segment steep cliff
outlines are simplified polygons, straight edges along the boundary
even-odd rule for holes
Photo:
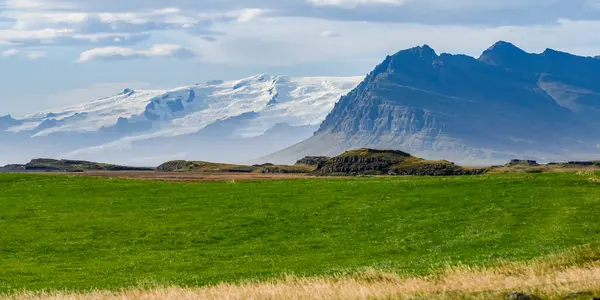
[[[600,141],[600,132],[594,129],[600,124],[597,117],[600,107],[600,60],[551,50],[538,54],[530,54],[509,43],[499,42],[485,51],[479,59],[463,55],[438,54],[427,45],[402,51],[388,57],[369,74],[355,89],[341,98],[313,137],[301,143],[269,157],[271,161],[287,161],[308,155],[336,155],[348,149],[366,147],[370,148],[399,149],[431,159],[446,159],[459,162],[484,163],[504,161],[509,158],[518,157],[541,159],[588,157],[597,152],[597,145]]]

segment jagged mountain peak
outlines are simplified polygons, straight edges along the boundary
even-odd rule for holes
[[[405,55],[417,56],[421,58],[425,58],[432,59],[438,56],[435,50],[428,45],[426,44],[424,45],[411,48],[403,50],[400,51],[395,54],[394,57]]]
[[[486,51],[513,51],[526,52],[512,43],[505,41],[498,41],[488,48]]]
[[[383,62],[376,66],[371,73],[367,76],[367,81],[377,80],[377,78],[393,72],[395,69],[422,69],[424,70],[436,64],[436,62],[440,57],[433,48],[426,44],[424,45],[402,50],[392,55],[388,55]]]
[[[540,55],[544,56],[563,57],[577,57],[577,56],[570,53],[549,48],[546,48],[545,51],[540,54]]]
[[[481,61],[491,65],[502,65],[516,63],[522,63],[523,61],[528,59],[531,55],[522,49],[509,42],[503,41],[499,41],[493,45],[483,52],[479,59]]]
[[[485,51],[479,59],[461,55],[442,54],[436,57],[433,49],[425,46],[408,49],[387,57],[366,79],[347,95],[341,98],[314,136],[304,142],[270,156],[269,161],[277,162],[292,161],[304,156],[325,155],[336,155],[348,149],[363,148],[397,149],[431,158],[467,162],[505,160],[516,153],[541,160],[551,156],[574,159],[575,153],[596,153],[600,138],[600,134],[588,129],[598,127],[597,114],[600,110],[600,61],[551,50],[541,54],[529,53],[508,42],[500,41]]]
[[[134,90],[129,88],[125,88],[121,93],[121,95],[127,95],[129,96],[135,93],[135,91]]]

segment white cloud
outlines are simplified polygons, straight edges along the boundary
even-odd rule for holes
[[[251,21],[255,19],[260,17],[265,11],[261,9],[251,8],[253,9],[246,9],[241,11],[237,19],[240,23]]]
[[[407,0],[307,0],[310,4],[317,6],[335,6],[347,8],[354,8],[360,5],[382,4],[389,5],[400,5],[404,4]]]
[[[48,28],[39,30],[15,30],[11,29],[5,30],[0,30],[0,44],[19,46],[44,46],[67,45],[73,46],[80,45],[97,45],[101,46],[108,45],[131,45],[147,39],[150,35],[147,33],[123,34],[119,33],[108,33],[82,34],[76,33],[71,29],[52,29]]]
[[[147,12],[125,13],[98,13],[76,12],[50,11],[11,11],[0,14],[1,16],[15,20],[13,30],[37,30],[46,28],[63,29],[68,29],[73,32],[78,33],[128,33],[143,32],[155,30],[163,30],[187,28],[194,26],[199,20],[192,17],[179,14],[179,11],[175,9],[160,10]]]
[[[18,55],[20,52],[19,50],[15,49],[7,49],[9,50],[2,51],[0,55],[2,57],[10,57]]]
[[[204,56],[206,61],[213,57],[219,62],[230,63],[229,55],[234,62],[245,57],[247,63],[255,63],[254,57],[261,57],[268,53],[269,63],[291,60],[298,54],[298,61],[332,52],[354,53],[363,57],[372,51],[380,53],[395,47],[376,48],[384,44],[393,44],[398,49],[417,40],[432,44],[439,40],[462,39],[449,34],[459,31],[466,32],[500,31],[509,28],[520,31],[535,27],[551,30],[564,29],[568,24],[550,24],[558,19],[557,14],[581,13],[584,1],[588,8],[600,0],[417,0],[219,0],[171,0],[166,7],[163,1],[154,0],[140,1],[104,0],[5,0],[7,9],[0,12],[0,18],[5,26],[0,28],[0,45],[9,48],[48,46],[83,46],[94,49],[82,53],[84,59],[89,55],[92,59],[136,59],[167,55],[148,55],[152,49],[138,51],[132,46],[149,39],[154,43],[187,44],[188,38],[202,43],[202,54],[206,51],[213,54]],[[507,10],[515,13],[509,18],[500,18]],[[519,26],[498,26],[499,22],[513,24],[513,20]],[[244,49],[255,49],[239,55],[235,53]],[[523,23],[520,15],[526,15],[529,23]],[[465,35],[465,41],[457,44],[472,44]],[[539,16],[544,20],[540,25],[530,25],[540,21]],[[373,47],[365,44],[376,39]],[[539,7],[548,7],[547,11],[540,12]],[[346,48],[341,48],[340,43],[347,43]],[[588,47],[596,42],[586,41]]]
[[[2,52],[0,52],[0,57],[5,57],[3,58],[18,56],[22,56],[29,59],[34,60],[46,57],[47,56],[46,52],[42,51],[34,51],[22,52],[21,50],[15,49],[9,49]]]
[[[9,24],[9,27],[0,28],[0,44],[10,44],[22,46],[53,45],[63,45],[70,46],[77,45],[112,46],[118,47],[135,44],[150,37],[160,31],[170,31],[179,30],[202,36],[213,36],[219,34],[210,30],[210,26],[215,22],[248,21],[258,18],[263,11],[259,9],[250,9],[228,12],[221,12],[199,13],[195,11],[184,11],[176,7],[128,12],[88,12],[80,10],[41,9],[37,6],[38,2],[47,5],[49,1],[37,0],[13,0],[12,9],[0,12],[0,20],[4,20],[4,25]]]
[[[43,58],[47,56],[46,52],[42,51],[30,51],[25,54],[25,55],[28,59],[35,60]]]
[[[553,24],[529,26],[500,26],[492,27],[472,26],[353,22],[324,20],[304,18],[277,18],[267,23],[261,21],[244,24],[221,24],[215,29],[227,33],[217,41],[211,43],[195,38],[188,39],[196,50],[202,51],[202,60],[213,63],[244,65],[257,65],[263,67],[281,67],[326,62],[341,62],[366,61],[373,66],[381,61],[388,54],[419,45],[428,44],[435,48],[437,52],[462,53],[478,57],[483,50],[499,40],[511,41],[528,51],[541,52],[547,47],[582,55],[600,55],[600,40],[586,33],[600,29],[600,21],[584,21],[562,20]],[[329,36],[336,36],[336,38],[323,38]]]
[[[130,48],[114,47],[107,47],[91,49],[80,54],[79,62],[98,61],[130,60],[141,59],[146,59],[156,57],[184,59],[188,59],[198,55],[194,51],[180,45],[166,44],[157,44],[146,50],[135,50]]]
[[[64,29],[54,29],[46,28],[48,29],[34,30],[14,30],[10,29],[6,30],[0,30],[0,41],[4,41],[10,43],[18,43],[29,40],[36,40],[42,43],[46,41],[50,42],[54,39],[67,36],[71,36],[73,34],[72,30]]]
[[[341,35],[340,33],[336,31],[331,31],[327,30],[320,33],[322,34],[319,34],[323,37],[330,38],[335,37],[339,37]]]
[[[75,7],[73,5],[59,0],[58,0],[5,0],[6,7],[13,9],[71,9]]]

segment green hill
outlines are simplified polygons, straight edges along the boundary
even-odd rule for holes
[[[227,173],[310,173],[316,168],[313,166],[298,164],[293,166],[266,164],[249,166],[247,165],[240,165],[208,162],[202,161],[189,161],[180,160],[176,161],[171,161],[164,163],[157,167],[156,171],[167,172],[186,172],[209,173],[218,173],[222,172]]]
[[[454,265],[490,266],[502,261],[524,261],[583,245],[600,246],[600,186],[595,174],[549,173],[442,177],[319,178],[277,181],[183,183],[68,176],[0,174],[0,292],[108,289],[147,286],[201,286],[209,284],[281,277],[285,274],[308,275],[329,275],[350,272],[368,267],[407,275],[431,274]]]
[[[41,158],[31,160],[30,162],[24,165],[8,165],[0,168],[0,171],[3,170],[7,172],[18,172],[22,171],[41,172],[74,172],[97,171],[153,171],[153,168],[135,167],[109,164],[78,160],[69,160],[61,159],[63,160]]]

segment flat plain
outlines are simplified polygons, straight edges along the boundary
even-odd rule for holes
[[[129,291],[167,291],[171,288],[192,289],[208,289],[230,284],[238,287],[250,284],[260,285],[286,278],[300,278],[293,282],[315,283],[324,280],[362,278],[372,283],[447,275],[450,267],[471,270],[500,268],[507,263],[524,264],[576,249],[592,249],[572,256],[578,258],[552,272],[567,272],[570,267],[588,266],[585,282],[600,278],[597,266],[600,241],[600,187],[596,173],[585,173],[501,174],[448,177],[400,177],[290,178],[286,180],[266,180],[199,182],[172,182],[84,176],[20,174],[0,174],[0,293],[8,297],[32,297],[41,293],[101,293],[105,293]],[[213,291],[213,298],[229,295]],[[398,296],[405,289],[384,296]]]

